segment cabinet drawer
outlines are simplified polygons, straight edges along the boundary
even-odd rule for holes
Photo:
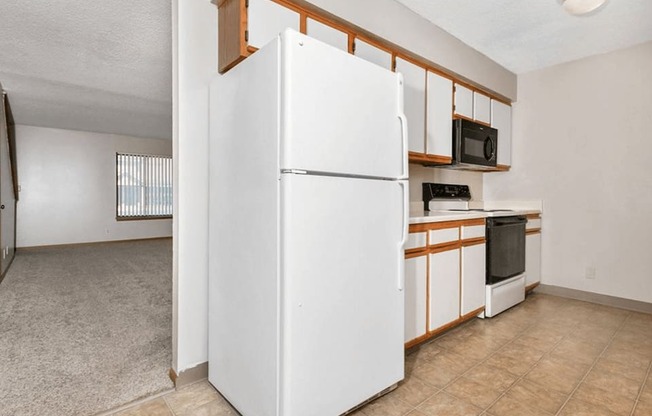
[[[426,232],[419,232],[417,233],[410,233],[404,248],[406,250],[418,248],[426,247]]]
[[[429,231],[429,245],[435,245],[444,243],[455,242],[459,240],[459,228],[449,228],[445,229],[433,230]]]
[[[535,219],[528,219],[526,226],[526,230],[531,229],[541,228],[541,219],[539,218]]]
[[[475,226],[463,226],[462,229],[462,239],[467,239],[485,237],[485,225],[477,225]]]

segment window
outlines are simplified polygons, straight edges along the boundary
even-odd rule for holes
[[[168,218],[172,216],[172,158],[168,156],[143,155],[116,153],[116,171],[117,219],[135,219]]]

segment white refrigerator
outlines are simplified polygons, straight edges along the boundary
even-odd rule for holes
[[[404,246],[408,223],[408,193],[407,128],[403,111],[403,77],[289,29],[224,75],[216,77],[211,85],[210,102],[209,321],[209,380],[243,416],[335,416],[343,413],[399,382],[404,376],[403,318],[404,312]]]

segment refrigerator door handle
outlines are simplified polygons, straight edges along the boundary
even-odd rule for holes
[[[405,114],[399,114],[398,116],[401,123],[402,139],[402,161],[403,169],[401,179],[407,179],[409,175],[408,170],[408,133],[407,120]]]
[[[408,130],[407,119],[404,113],[404,82],[402,74],[397,74],[398,84],[398,117],[400,121],[401,125],[402,155],[402,163],[403,167],[401,179],[408,179],[409,175],[408,170]]]
[[[408,181],[400,181],[398,183],[401,188],[403,196],[402,238],[399,245],[399,254],[403,259],[404,255],[404,248],[408,238],[409,228],[409,206]],[[404,263],[403,261],[399,261],[398,287],[399,291],[403,291],[405,283],[405,276]]]

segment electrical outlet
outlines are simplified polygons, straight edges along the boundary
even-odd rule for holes
[[[596,271],[595,267],[589,266],[590,267],[586,267],[585,274],[585,278],[591,280],[595,280],[596,276]]]

